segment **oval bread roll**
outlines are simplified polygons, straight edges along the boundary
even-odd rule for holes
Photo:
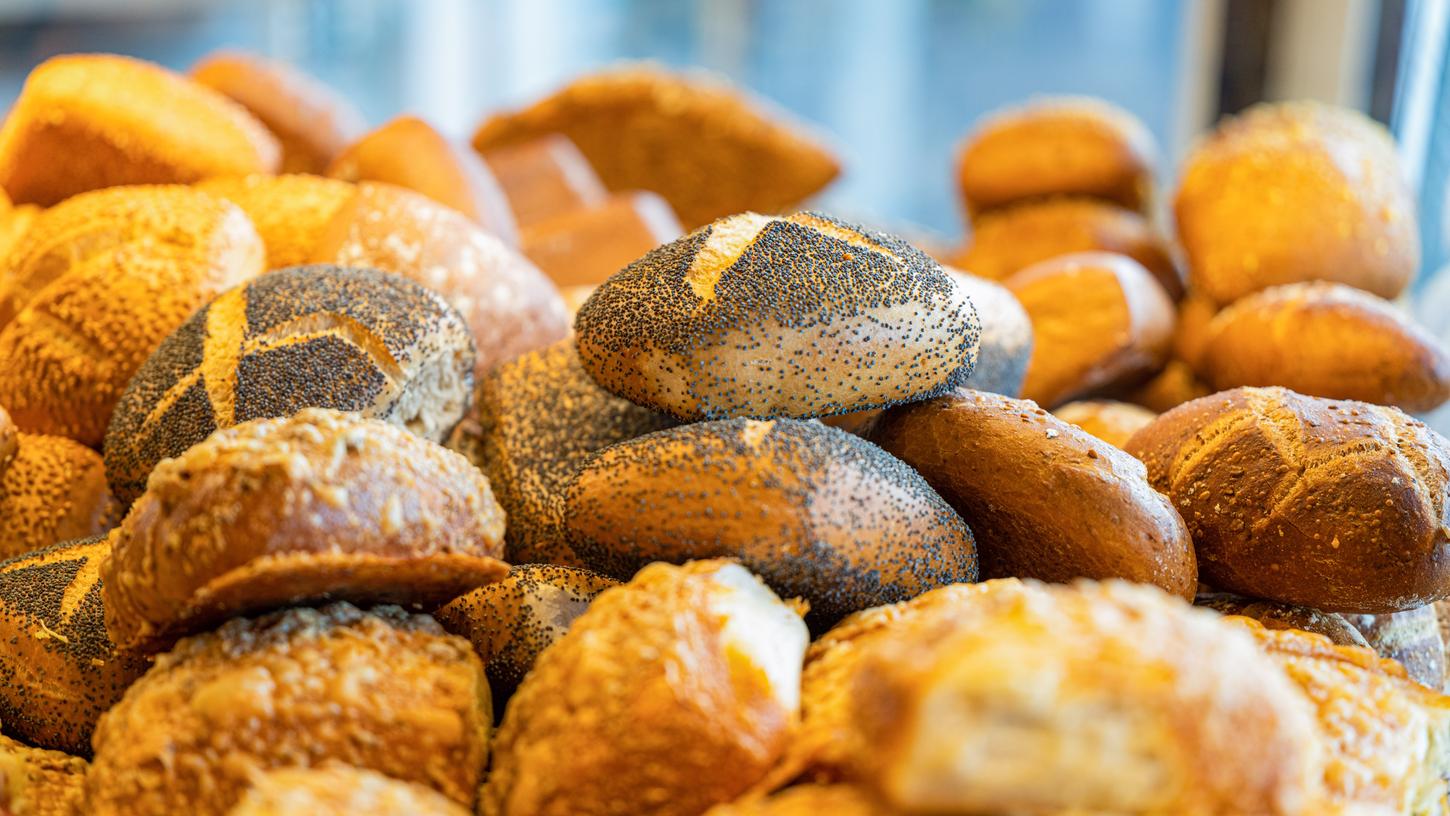
[[[30,747],[0,735],[0,811],[15,816],[73,816],[84,812],[84,780],[89,766],[85,760],[61,752]]]
[[[1211,609],[1224,615],[1232,615],[1250,618],[1271,629],[1295,629],[1322,635],[1339,645],[1369,648],[1369,644],[1364,635],[1349,620],[1351,616],[1325,612],[1312,608],[1250,598],[1229,593],[1199,593],[1195,600],[1195,606]]]
[[[594,206],[572,210],[526,228],[523,233],[522,252],[560,287],[599,284],[658,246],[679,238],[682,233],[680,224],[664,199],[650,192],[635,191],[613,195]]]
[[[98,535],[112,528],[119,520],[121,512],[106,482],[103,461],[93,450],[67,438],[19,433],[16,438],[16,455],[0,475],[0,558],[9,558],[31,552],[61,541]]]
[[[232,202],[242,209],[253,223],[266,248],[267,257],[266,268],[272,270],[306,264],[312,256],[332,218],[355,194],[354,186],[345,182],[313,175],[289,174],[277,176],[260,175],[220,177],[199,182],[195,188]]]
[[[482,155],[507,198],[516,221],[521,230],[576,209],[591,207],[603,203],[607,194],[605,188],[586,158],[568,138],[558,134],[551,134],[535,140],[488,150]]]
[[[336,763],[327,763],[315,768],[294,767],[275,769],[260,776],[227,816],[354,816],[469,816],[470,812],[451,799],[425,786],[401,781],[372,771]]]
[[[1434,607],[1428,605],[1405,611],[1381,615],[1346,615],[1348,622],[1362,632],[1370,647],[1382,657],[1394,660],[1402,666],[1409,678],[1438,692],[1445,687],[1446,651]]]
[[[1108,400],[1088,400],[1069,403],[1052,411],[1058,419],[1076,426],[1096,437],[1118,448],[1123,448],[1130,437],[1157,417],[1154,412],[1133,404]]]
[[[965,290],[973,305],[981,326],[978,356],[973,370],[963,381],[960,387],[1003,394],[1014,397],[1020,394],[1033,350],[1033,331],[1030,317],[1016,296],[1003,286],[988,280],[948,268],[949,273],[959,287]]]

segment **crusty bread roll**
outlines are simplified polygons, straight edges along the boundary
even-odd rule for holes
[[[1247,296],[1221,311],[1208,325],[1197,369],[1209,385],[1220,390],[1243,386],[1280,385],[1308,395],[1394,405],[1408,411],[1430,411],[1450,398],[1450,349],[1388,302],[1363,291],[1337,283],[1315,282],[1272,287]]]
[[[84,780],[89,766],[84,759],[56,751],[34,748],[0,735],[0,812],[12,816],[77,816],[83,814]]]
[[[1152,167],[1156,159],[1156,146],[1147,128],[1130,113],[1100,100],[1078,97],[1037,99],[1023,106],[1000,110],[982,121],[958,150],[958,174],[961,194],[969,217],[1024,200],[1057,195],[1076,195],[1102,199],[1133,210],[1148,211],[1152,197]]]
[[[483,470],[507,518],[506,559],[512,563],[546,563],[582,566],[565,540],[562,524],[564,491],[570,479],[594,453],[609,446],[676,423],[670,417],[626,401],[599,388],[582,367],[572,340],[566,339],[498,366],[478,384],[472,421],[461,422],[449,444]]]
[[[505,575],[508,567],[501,562],[504,519],[486,480],[465,458],[393,425],[327,409],[305,409],[287,418],[254,420],[215,433],[177,458],[162,460],[113,539],[114,549],[104,568],[107,629],[122,647],[154,650],[176,636],[202,630],[232,616],[320,598],[339,598],[364,602],[438,604]]]
[[[1394,408],[1308,397],[1282,388],[1240,388],[1197,399],[1164,414],[1129,440],[1127,450],[1144,462],[1153,485],[1171,498],[1191,530],[1205,583],[1222,590],[1337,612],[1386,613],[1421,606],[1450,595],[1450,530],[1444,523],[1450,480],[1450,441]]]
[[[1346,614],[1347,621],[1364,635],[1369,647],[1382,657],[1394,660],[1402,666],[1409,678],[1438,692],[1445,688],[1446,648],[1440,630],[1437,616],[1433,606],[1428,605],[1400,612],[1380,615]]]
[[[717,806],[706,812],[706,816],[819,816],[824,813],[833,816],[893,816],[893,812],[878,801],[870,791],[858,786],[842,784],[829,785],[819,784],[806,784],[789,788],[766,798],[750,797],[729,804]]]
[[[1199,380],[1188,364],[1180,359],[1170,359],[1161,371],[1145,382],[1118,392],[1121,400],[1141,406],[1155,413],[1164,413],[1186,402],[1210,395],[1211,390]]]
[[[2,478],[6,469],[15,458],[18,451],[19,439],[19,431],[6,410],[0,405],[0,478]]]
[[[281,149],[280,171],[287,173],[321,173],[329,162],[366,127],[362,115],[347,100],[330,88],[292,66],[247,53],[224,50],[211,53],[191,68],[190,75],[193,80],[216,91],[244,107],[276,137]]]
[[[1069,403],[1056,408],[1053,413],[1058,419],[1076,426],[1096,437],[1118,448],[1123,448],[1130,437],[1157,417],[1155,413],[1139,406],[1128,403],[1109,400],[1086,400]]]
[[[590,569],[624,580],[650,561],[683,562],[693,558],[729,557],[738,559],[784,597],[804,597],[811,607],[806,619],[817,632],[855,610],[908,598],[935,586],[977,579],[977,557],[971,530],[916,472],[874,446],[835,428],[796,420],[759,421],[738,419],[704,422],[658,431],[606,448],[584,465],[567,488],[563,522],[570,547]]]
[[[43,210],[38,205],[21,205],[11,208],[7,208],[3,216],[0,216],[0,292],[6,288],[6,277],[14,272],[5,259],[9,258],[25,233]]]
[[[195,185],[199,189],[232,202],[242,209],[253,223],[266,248],[268,271],[308,263],[335,213],[355,195],[355,187],[345,182],[313,175],[289,174],[277,176],[258,175],[222,177],[206,180]]]
[[[338,211],[314,249],[313,262],[375,268],[402,275],[440,292],[463,316],[474,335],[478,352],[475,371],[480,376],[497,364],[568,335],[567,312],[555,287],[529,262],[463,216],[417,193],[391,185],[364,181],[358,185],[355,197]]]
[[[403,816],[470,816],[471,812],[437,791],[419,784],[404,782],[372,771],[333,762],[314,768],[288,767],[275,769],[259,776],[234,808],[227,812],[227,816]]]
[[[1209,327],[1219,311],[1218,306],[1211,300],[1195,292],[1189,292],[1178,304],[1173,343],[1173,353],[1176,359],[1184,361],[1191,367],[1196,369],[1201,363],[1205,344],[1209,335]]]
[[[778,111],[706,74],[674,74],[650,65],[631,65],[605,70],[579,79],[524,110],[494,115],[481,124],[473,138],[473,146],[482,153],[534,140],[550,133],[561,133],[579,146],[609,190],[651,190],[663,195],[689,229],[744,211],[780,212],[792,208],[834,179],[840,170],[836,157],[816,136]]]
[[[652,251],[600,286],[580,310],[575,323],[580,357],[599,385],[632,401],[687,419],[737,417],[813,417],[878,407],[938,395],[956,387],[971,371],[977,356],[980,326],[968,295],[929,257],[899,239],[810,212],[782,218],[747,213],[717,222]]]
[[[680,567],[653,563],[626,585],[603,592],[560,640],[544,651],[508,707],[495,740],[493,762],[479,811],[486,816],[533,814],[637,814],[641,816],[688,816],[737,797],[763,776],[784,750],[798,715],[801,661],[809,637],[799,617],[744,568],[727,561],[704,561]]]
[[[1251,618],[1270,629],[1295,629],[1322,635],[1339,645],[1369,648],[1369,644],[1364,635],[1349,620],[1350,616],[1326,612],[1312,608],[1261,600],[1222,592],[1207,592],[1198,594],[1194,602],[1196,606],[1211,609],[1224,615],[1233,615]]]
[[[19,433],[16,438],[16,453],[9,466],[0,473],[0,558],[8,558],[37,550],[60,541],[97,535],[111,529],[119,520],[121,511],[107,486],[103,462],[93,450],[67,438]]]
[[[510,246],[518,244],[518,228],[501,187],[477,153],[445,137],[425,121],[413,116],[401,116],[368,133],[342,151],[329,165],[326,175],[351,182],[368,181],[391,183],[418,192],[461,213]]]
[[[602,204],[606,197],[606,190],[592,167],[573,142],[560,134],[551,134],[534,140],[489,150],[482,154],[508,201],[519,228],[524,229],[576,209]]]
[[[431,788],[465,807],[472,807],[487,757],[490,716],[484,669],[465,640],[445,634],[433,619],[387,606],[364,612],[344,602],[317,609],[292,609],[258,618],[230,620],[214,632],[185,639],[164,656],[103,716],[94,736],[95,757],[85,785],[90,816],[147,816],[178,813],[224,816],[252,784],[254,776],[275,768],[305,767],[333,760]]]
[[[680,224],[664,199],[650,192],[636,191],[612,195],[598,205],[575,209],[530,226],[523,231],[522,250],[527,257],[561,287],[601,283],[646,253],[681,236]]]
[[[868,438],[916,469],[965,519],[977,537],[983,577],[1029,577],[1062,582],[1077,578],[1121,578],[1155,585],[1181,597],[1192,598],[1196,585],[1195,553],[1186,526],[1169,501],[1150,486],[1143,465],[1124,452],[1055,417],[1033,403],[982,392],[966,392],[886,411],[871,430]]]
[[[471,337],[460,316],[438,294],[404,278],[367,269],[313,266],[275,271],[222,294],[171,333],[137,371],[118,403],[105,438],[106,474],[118,498],[127,506],[144,490],[147,476],[162,458],[178,456],[216,430],[253,419],[286,416],[307,407],[333,408],[382,419],[433,441],[442,441],[466,412],[471,394],[474,352]]]
[[[1311,103],[1260,105],[1224,123],[1194,150],[1185,163],[1175,201],[1178,234],[1186,253],[1192,288],[1223,305],[1268,286],[1320,279],[1342,282],[1393,299],[1407,286],[1419,263],[1419,243],[1413,194],[1404,178],[1391,137],[1380,126],[1355,111]]]
[[[281,159],[278,144],[265,127],[239,106],[214,91],[151,63],[108,54],[58,55],[33,69],[0,131],[0,184],[16,202],[52,205],[77,194],[98,188],[131,184],[190,182],[215,175],[275,172]]]
[[[1014,397],[1020,395],[1033,347],[1033,330],[1029,315],[1012,292],[999,284],[976,276],[947,268],[955,283],[966,292],[974,307],[981,326],[978,356],[973,370],[962,382],[960,387],[1003,394]]]
[[[61,543],[0,562],[0,721],[7,732],[36,745],[80,755],[90,755],[90,737],[98,719],[150,665],[142,656],[117,651],[105,628],[100,577],[101,563],[112,550],[105,538],[95,537]]]
[[[1173,305],[1161,288],[1140,264],[1127,257],[1105,253],[1080,253],[1051,259],[1017,272],[1005,284],[1017,297],[1033,322],[1034,345],[1021,395],[1049,407],[1102,390],[1143,380],[1163,366],[1169,355],[1175,316]]]

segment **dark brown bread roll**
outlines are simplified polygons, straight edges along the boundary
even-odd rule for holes
[[[361,816],[469,816],[472,812],[433,789],[414,783],[405,782],[368,770],[332,762],[310,768],[295,767],[275,769],[259,776],[235,807],[227,812],[227,816]]]
[[[650,561],[683,562],[693,558],[726,557],[738,559],[784,597],[803,597],[811,604],[807,620],[818,632],[854,610],[905,599],[945,583],[977,580],[977,558],[971,531],[918,474],[877,447],[833,427],[795,420],[721,420],[682,426],[651,433],[606,449],[590,460],[569,485],[563,510],[568,543],[587,567],[624,581]]]
[[[1231,593],[1210,592],[1199,594],[1194,601],[1196,606],[1208,608],[1225,615],[1233,615],[1251,618],[1270,629],[1295,629],[1322,635],[1339,645],[1369,648],[1370,644],[1358,628],[1349,621],[1352,616],[1326,612],[1316,609],[1235,595]]]
[[[266,269],[271,270],[306,264],[312,256],[327,227],[338,210],[356,194],[354,186],[345,182],[313,175],[290,174],[277,176],[252,175],[214,178],[198,183],[196,188],[234,203],[244,211],[255,227],[266,248],[267,258]]]
[[[1309,397],[1281,388],[1240,388],[1195,400],[1166,413],[1131,439],[1127,450],[1145,462],[1153,485],[1172,498],[1192,533],[1204,581],[1218,589],[1330,611],[1379,614],[1413,608],[1450,596],[1450,531],[1444,523],[1450,476],[1450,443],[1422,423],[1393,408]]]
[[[1102,579],[1115,577],[1155,585],[1183,598],[1192,598],[1198,579],[1192,540],[1174,507],[1149,484],[1143,465],[1124,452],[1055,417],[1033,403],[986,393],[970,391],[886,411],[871,430],[869,438],[916,469],[962,516],[976,533],[984,578],[1019,577],[1061,582],[1080,577]]]
[[[558,134],[552,134],[532,141],[487,150],[482,155],[503,190],[521,230],[568,212],[601,204],[607,196],[605,188],[586,158],[568,138]]]
[[[813,417],[873,408],[946,393],[971,373],[978,352],[979,324],[968,295],[935,261],[901,240],[810,212],[780,218],[747,213],[718,221],[651,252],[599,286],[579,312],[575,325],[580,355],[591,377],[613,393],[684,419],[740,417]]]
[[[85,760],[62,752],[30,747],[0,735],[0,812],[12,816],[78,816],[84,813],[84,780],[89,766]]]
[[[637,191],[613,195],[594,206],[572,210],[528,227],[523,231],[522,252],[560,287],[600,284],[648,252],[681,236],[681,227],[669,205],[653,192]]]
[[[176,329],[137,371],[117,405],[105,441],[107,476],[119,500],[128,505],[142,492],[151,471],[162,458],[178,456],[216,430],[258,418],[288,416],[306,407],[326,407],[383,419],[433,441],[442,441],[465,413],[472,391],[474,348],[467,326],[441,296],[404,278],[366,269],[312,266],[275,271],[223,294]]]
[[[155,650],[178,636],[202,630],[232,616],[324,598],[427,605],[438,604],[503,576],[508,568],[501,562],[504,519],[484,477],[463,457],[388,423],[324,409],[306,409],[288,418],[256,420],[219,431],[175,459],[163,459],[113,539],[114,550],[103,571],[108,629],[121,647]]]
[[[1445,687],[1446,661],[1446,647],[1441,634],[1438,619],[1432,604],[1400,612],[1378,615],[1351,614],[1345,616],[1350,624],[1357,628],[1364,636],[1371,648],[1382,657],[1394,660],[1401,664],[1410,678],[1436,691],[1441,691]]]
[[[9,558],[38,550],[61,541],[98,535],[110,529],[119,521],[122,510],[117,504],[107,484],[102,459],[94,451],[67,438],[21,433],[16,436],[16,453],[9,466],[0,473],[0,558]]]
[[[1052,412],[1058,419],[1076,426],[1096,437],[1118,448],[1123,448],[1130,437],[1157,417],[1154,412],[1133,404],[1108,400],[1086,400],[1072,402],[1059,407]]]

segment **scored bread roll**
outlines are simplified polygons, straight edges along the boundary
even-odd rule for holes
[[[1395,408],[1303,396],[1282,388],[1240,388],[1197,399],[1164,414],[1129,440],[1127,450],[1145,463],[1152,485],[1172,499],[1192,533],[1204,581],[1217,589],[1335,612],[1386,613],[1417,607],[1450,596],[1450,561],[1444,557],[1450,534],[1444,522],[1450,482],[1450,441]]]
[[[151,63],[107,53],[56,56],[33,68],[0,131],[0,184],[16,202],[50,205],[92,189],[132,184],[193,182],[214,175],[276,172],[280,157],[279,145],[265,127],[235,103],[212,90]]]
[[[1194,602],[1196,606],[1211,609],[1224,615],[1233,615],[1251,618],[1270,629],[1294,629],[1323,635],[1335,644],[1368,648],[1369,644],[1364,635],[1349,620],[1350,616],[1326,612],[1312,608],[1250,598],[1229,593],[1211,592],[1198,594]]]
[[[303,173],[276,176],[253,175],[212,178],[198,183],[195,188],[232,202],[242,209],[253,223],[266,248],[266,269],[273,270],[307,263],[334,215],[356,193],[353,184]]]
[[[468,816],[470,812],[441,793],[419,784],[400,781],[370,770],[330,762],[314,768],[291,767],[275,769],[260,775],[227,816],[342,816]]]
[[[515,219],[521,230],[576,209],[603,204],[607,194],[605,188],[586,158],[568,138],[558,134],[551,134],[535,140],[488,150],[482,155],[505,194]]]
[[[16,453],[9,466],[0,473],[0,558],[8,558],[41,549],[59,541],[92,536],[106,532],[118,522],[121,512],[106,482],[103,461],[93,450],[67,438],[21,433],[16,436]]]
[[[0,735],[0,812],[12,816],[75,816],[84,812],[84,780],[89,766],[85,760],[62,752],[35,748]]]
[[[601,283],[646,253],[681,236],[680,224],[664,199],[650,192],[637,191],[612,195],[598,205],[571,210],[524,229],[521,249],[526,256],[557,284],[562,287]]]
[[[1381,615],[1346,614],[1347,621],[1364,635],[1368,646],[1381,656],[1398,662],[1412,680],[1436,691],[1441,691],[1445,687],[1446,659],[1446,647],[1442,637],[1434,607],[1429,605],[1405,611]]]
[[[1076,426],[1096,437],[1118,448],[1123,448],[1130,437],[1157,417],[1154,412],[1133,404],[1108,400],[1086,400],[1072,402],[1059,407],[1052,412],[1058,419]]]
[[[332,760],[433,789],[462,806],[472,807],[487,757],[490,714],[483,668],[465,640],[445,634],[433,619],[387,606],[364,612],[343,602],[316,609],[293,609],[253,619],[235,618],[211,633],[185,639],[156,663],[101,720],[94,737],[95,758],[85,784],[90,816],[158,816],[185,812],[197,816],[223,816],[241,799],[257,775],[273,769],[313,766]]]

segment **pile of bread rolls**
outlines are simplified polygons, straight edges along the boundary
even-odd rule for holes
[[[841,171],[827,141],[764,103],[709,77],[630,65],[584,77],[525,109],[489,115],[466,145],[409,116],[371,130],[343,98],[292,68],[225,52],[183,76],[123,56],[67,55],[36,67],[0,132],[0,811],[4,816],[374,816],[1086,814],[1219,816],[1450,815],[1450,712],[1445,637],[1450,615],[1450,442],[1413,417],[1450,399],[1450,350],[1395,306],[1419,266],[1414,206],[1388,135],[1356,113],[1310,104],[1265,105],[1225,121],[1194,147],[1173,193],[1174,230],[1160,220],[1153,140],[1133,116],[1094,99],[1041,100],[987,118],[963,143],[957,169],[971,236],[941,262],[896,236],[800,206]]]

